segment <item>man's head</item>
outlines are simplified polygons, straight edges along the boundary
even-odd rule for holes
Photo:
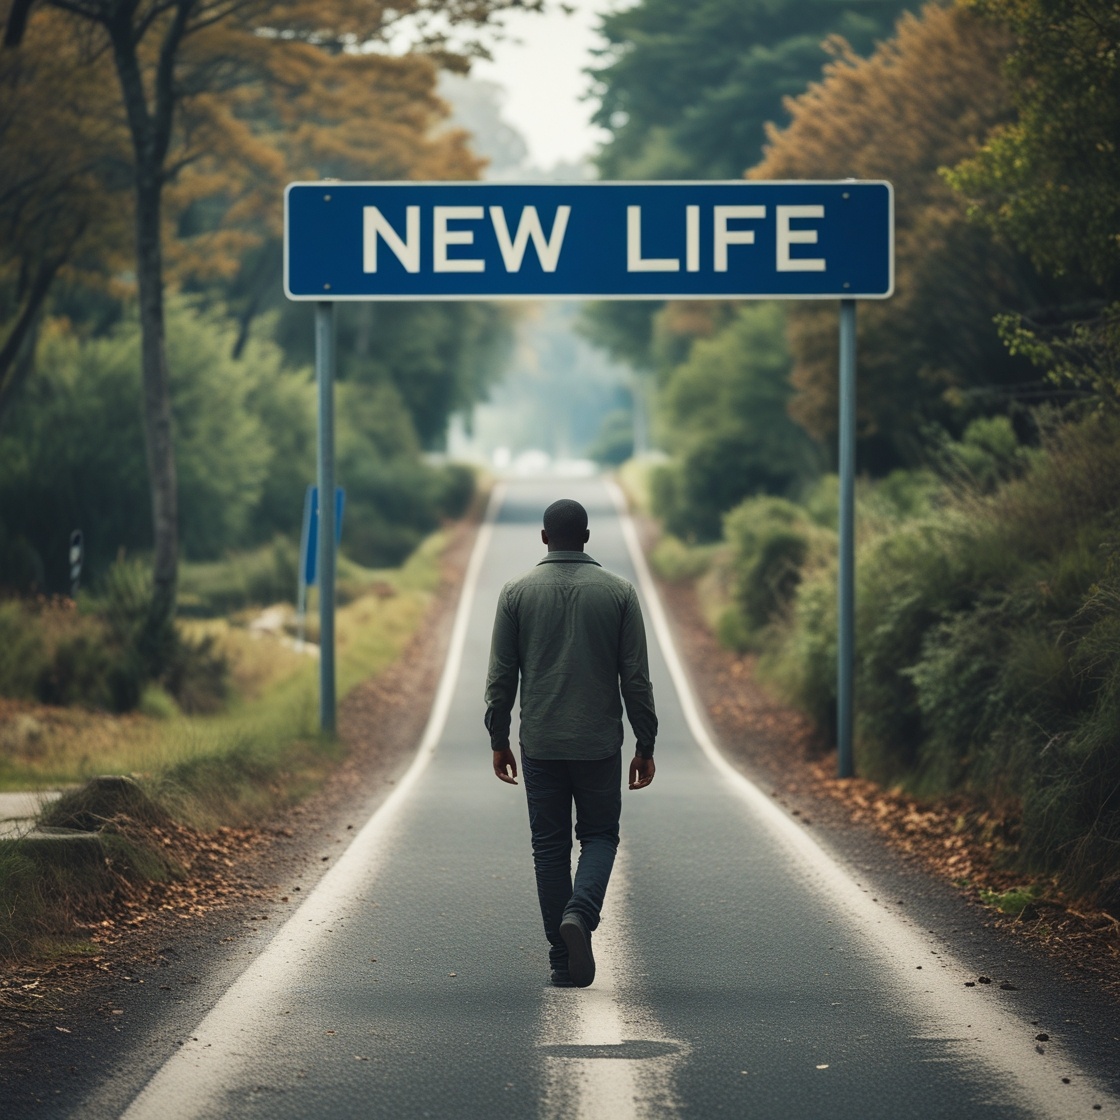
[[[588,520],[586,511],[580,503],[570,499],[561,499],[551,504],[545,511],[543,518],[542,541],[549,547],[549,551],[583,551],[583,546],[589,540]]]

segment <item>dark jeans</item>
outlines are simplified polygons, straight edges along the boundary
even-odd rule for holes
[[[537,886],[545,933],[550,945],[550,963],[553,968],[567,968],[568,953],[558,931],[566,911],[578,912],[592,931],[599,925],[600,913],[619,842],[619,824],[621,809],[621,751],[603,760],[540,760],[527,757],[522,749],[522,771],[527,797]],[[575,835],[582,845],[573,885],[571,866],[573,801],[576,809]]]

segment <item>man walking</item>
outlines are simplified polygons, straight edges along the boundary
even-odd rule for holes
[[[545,510],[541,538],[549,551],[535,568],[504,585],[498,599],[487,680],[485,725],[491,736],[494,772],[501,781],[516,785],[518,766],[509,741],[511,714],[520,676],[520,746],[529,812],[537,887],[554,985],[586,987],[594,980],[595,964],[591,946],[618,846],[621,794],[622,701],[636,738],[636,753],[629,766],[629,789],[643,789],[652,782],[655,771],[653,755],[657,727],[642,616],[635,589],[628,581],[605,570],[583,550],[590,536],[586,511],[578,502],[563,498]],[[575,833],[581,847],[574,883],[571,868],[573,801],[576,813]]]

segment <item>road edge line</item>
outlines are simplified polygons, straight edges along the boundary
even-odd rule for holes
[[[173,1115],[179,1120],[202,1115],[226,1086],[219,1078],[211,1078],[200,1093],[197,1079],[200,1065],[217,1059],[220,1063],[240,1065],[235,1040],[261,1012],[272,993],[266,975],[271,968],[293,964],[292,954],[309,949],[332,923],[345,921],[347,910],[363,901],[354,889],[353,877],[367,878],[397,814],[433,756],[445,726],[462,664],[470,616],[483,563],[506,487],[500,481],[493,489],[467,565],[446,658],[431,711],[412,762],[392,792],[360,828],[340,858],[201,1019],[185,1043],[162,1063],[121,1115],[121,1120],[162,1120]]]
[[[952,972],[967,973],[954,951],[940,947],[940,956],[931,960],[924,934],[907,921],[878,904],[839,861],[726,759],[706,728],[688,677],[677,651],[669,623],[634,526],[625,495],[614,480],[606,483],[617,508],[622,532],[654,630],[689,729],[705,756],[732,789],[763,819],[773,835],[790,849],[824,894],[845,906],[855,921],[878,943],[885,963],[891,965],[917,998],[923,994],[932,998],[942,1023],[958,1032],[947,1041],[959,1046],[979,1044],[973,1054],[1019,1093],[1028,1085],[1039,1115],[1065,1117],[1078,1107],[1088,1111],[1105,1100],[1115,1103],[1116,1097],[1103,1081],[1082,1068],[1057,1042],[1048,1043],[1053,1053],[1039,1057],[1029,1020],[1010,1009],[986,1003],[960,1010],[969,995],[985,994],[983,988],[966,990],[949,977]],[[940,963],[943,969],[918,972],[914,964],[901,959],[911,953],[924,964]],[[1058,1077],[1068,1075],[1073,1083],[1064,1085]]]

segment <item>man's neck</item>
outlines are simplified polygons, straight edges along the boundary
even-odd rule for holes
[[[583,544],[576,545],[568,544],[555,544],[550,542],[547,547],[547,552],[576,552],[583,553],[585,549]]]

